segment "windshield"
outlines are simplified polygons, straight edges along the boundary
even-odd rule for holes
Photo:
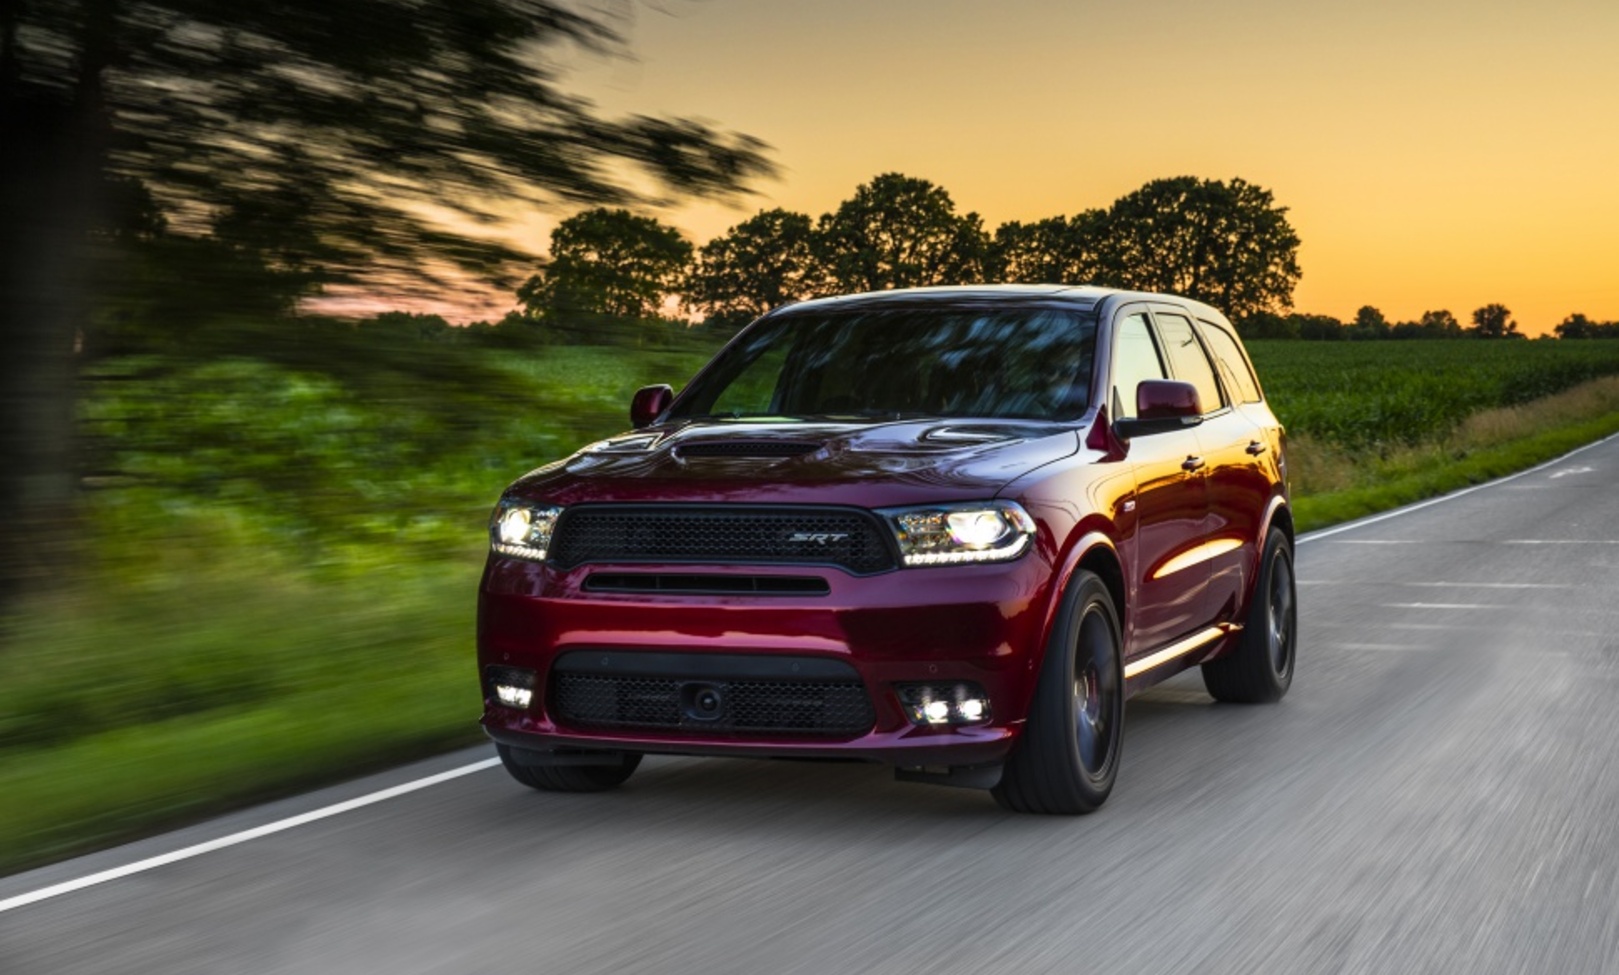
[[[676,419],[698,417],[824,417],[838,419],[886,419],[913,416],[1056,419],[1077,418],[1088,404],[1096,326],[1094,317],[1074,309],[1033,308],[912,307],[787,314],[754,326],[687,389],[670,415]]]

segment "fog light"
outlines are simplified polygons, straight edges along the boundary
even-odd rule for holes
[[[518,709],[527,709],[532,702],[535,679],[535,672],[527,669],[507,667],[489,667],[486,671],[486,680],[489,691],[496,701],[503,706]]]
[[[503,684],[496,684],[495,690],[498,700],[505,706],[521,709],[527,709],[532,700],[532,689]]]
[[[947,683],[943,684],[902,684],[895,688],[908,718],[915,725],[939,726],[944,725],[959,726],[986,723],[990,718],[990,709],[987,694],[981,686],[974,683]]]

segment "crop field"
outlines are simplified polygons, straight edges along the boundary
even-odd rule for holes
[[[1269,401],[1289,431],[1347,448],[1408,446],[1445,436],[1473,413],[1542,399],[1598,377],[1619,374],[1619,342],[1587,341],[1487,341],[1483,340],[1344,342],[1254,341],[1246,343]]]

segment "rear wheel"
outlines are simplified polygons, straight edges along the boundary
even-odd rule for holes
[[[507,772],[517,781],[532,788],[546,791],[578,793],[604,791],[617,787],[627,780],[640,764],[642,757],[640,753],[620,753],[616,755],[617,761],[612,764],[594,765],[525,765],[521,760],[523,756],[516,750],[504,745],[497,745],[497,752]]]
[[[1281,529],[1272,529],[1266,541],[1259,575],[1245,626],[1232,653],[1202,666],[1204,682],[1209,694],[1219,701],[1237,703],[1268,703],[1281,699],[1289,689],[1294,669],[1297,638],[1296,596],[1291,543]]]
[[[1092,812],[1105,801],[1115,782],[1122,742],[1124,689],[1118,616],[1108,589],[1096,575],[1080,569],[1071,581],[1048,647],[1024,732],[992,794],[1003,807],[1018,812],[1049,814],[1080,814]]]

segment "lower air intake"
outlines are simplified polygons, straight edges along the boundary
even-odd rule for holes
[[[868,732],[875,721],[865,689],[859,681],[791,680],[686,680],[671,678],[587,675],[561,672],[553,676],[554,715],[561,724],[598,729],[661,729],[721,737],[760,735],[849,739]]]

